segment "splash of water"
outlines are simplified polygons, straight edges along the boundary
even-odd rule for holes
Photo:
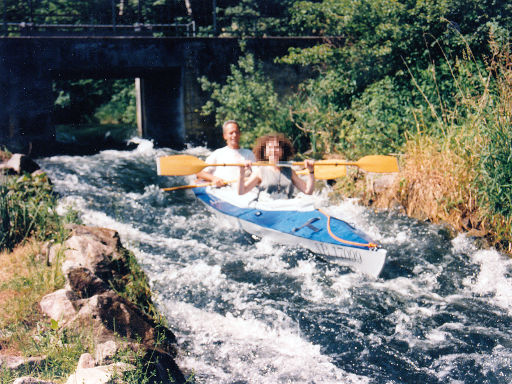
[[[175,153],[169,149],[155,149],[150,141],[139,140],[138,148],[132,151],[105,151],[93,156],[56,156],[41,160],[41,166],[50,176],[61,196],[61,209],[71,205],[82,212],[85,224],[104,226],[118,230],[124,244],[133,250],[150,279],[158,304],[179,339],[181,368],[193,370],[198,381],[204,383],[399,383],[410,382],[433,383],[507,383],[511,381],[512,338],[511,333],[512,262],[496,251],[476,249],[470,238],[460,235],[454,239],[441,227],[415,221],[391,212],[371,212],[351,200],[330,206],[326,191],[314,195],[331,213],[344,218],[383,244],[388,251],[388,260],[379,279],[370,279],[339,266],[329,265],[303,249],[278,245],[266,240],[256,241],[197,203],[190,191],[162,192],[161,187],[186,184],[185,177],[165,178],[156,175],[155,157]],[[189,147],[183,153],[204,156],[209,152],[206,148]]]

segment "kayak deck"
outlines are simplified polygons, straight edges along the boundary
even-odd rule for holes
[[[244,230],[259,237],[268,237],[278,243],[296,246],[299,245],[325,257],[328,261],[343,265],[347,265],[372,276],[378,276],[385,262],[386,251],[382,249],[365,234],[343,220],[332,216],[320,209],[301,210],[266,210],[249,207],[240,207],[220,198],[205,188],[195,188],[194,192],[197,198],[209,207],[224,215]]]

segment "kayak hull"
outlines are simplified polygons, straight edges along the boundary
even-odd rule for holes
[[[197,198],[213,211],[222,215],[235,226],[247,232],[260,238],[267,238],[279,244],[302,247],[322,256],[326,261],[340,265],[347,266],[357,271],[375,277],[379,275],[385,263],[386,251],[370,240],[367,235],[358,230],[346,222],[317,209],[303,211],[287,210],[266,210],[249,207],[240,207],[230,203],[216,196],[206,188],[195,188],[194,192]]]

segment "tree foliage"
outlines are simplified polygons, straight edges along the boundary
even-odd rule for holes
[[[54,119],[56,123],[61,124],[117,123],[135,124],[136,120],[134,79],[106,79],[102,80],[92,79],[79,79],[77,80],[62,80],[54,82],[54,87],[55,106]]]
[[[209,81],[205,78],[201,79],[202,89],[210,93],[210,100],[203,106],[202,114],[214,114],[217,125],[222,126],[223,122],[230,119],[236,119],[243,128],[241,144],[252,146],[256,138],[261,135],[273,131],[280,131],[280,123],[282,119],[282,106],[274,89],[273,82],[263,73],[262,64],[256,60],[252,54],[248,54],[239,59],[238,64],[231,66],[231,72],[223,86]]]
[[[218,1],[217,13],[218,21],[218,33],[223,36],[255,36],[278,35],[286,35],[290,34],[287,9],[294,2],[291,0],[268,0],[264,1],[244,0],[239,1]]]

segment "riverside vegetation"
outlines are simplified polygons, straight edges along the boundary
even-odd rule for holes
[[[248,146],[256,136],[269,131],[285,132],[304,154],[318,158],[335,156],[355,160],[367,154],[396,154],[400,157],[401,171],[394,184],[386,193],[373,196],[365,191],[360,172],[339,180],[334,189],[341,195],[360,196],[378,207],[401,206],[408,215],[419,219],[448,224],[455,230],[464,230],[503,251],[512,253],[512,151],[511,147],[512,81],[510,35],[512,28],[512,10],[509,5],[501,7],[497,14],[487,2],[455,1],[448,0],[426,3],[418,1],[366,1],[325,0],[290,2],[288,24],[302,33],[324,36],[326,42],[307,49],[290,49],[289,55],[275,59],[279,65],[293,65],[312,74],[293,90],[278,91],[270,71],[249,52],[231,67],[231,73],[224,83],[214,83],[202,78],[203,89],[209,93],[210,101],[203,107],[203,114],[214,115],[218,125],[227,118],[237,118],[244,128],[243,143]],[[342,37],[342,43],[331,36]]]
[[[322,100],[310,95],[301,102],[297,99],[288,100],[288,104],[277,103],[278,98],[268,77],[263,76],[262,67],[258,65],[252,55],[241,58],[224,85],[213,84],[203,79],[204,88],[211,91],[212,100],[204,108],[204,113],[214,113],[218,123],[230,116],[240,116],[244,126],[254,127],[244,134],[243,140],[247,145],[258,135],[273,130],[284,132],[295,139],[295,144],[300,147],[304,137],[309,138],[310,147],[302,147],[306,154],[316,157],[343,157],[352,160],[367,154],[398,154],[402,169],[395,183],[384,193],[374,197],[365,189],[364,174],[351,173],[348,178],[338,180],[334,191],[343,196],[358,196],[378,207],[401,206],[410,217],[447,224],[457,231],[469,231],[470,235],[485,239],[486,243],[508,253],[512,253],[512,147],[512,130],[511,126],[512,106],[512,60],[509,43],[500,44],[490,35],[490,55],[480,60],[476,59],[469,47],[465,47],[462,57],[451,63],[447,60],[440,68],[434,65],[419,74],[410,73],[411,85],[410,95],[416,92],[423,98],[424,108],[407,99],[403,93],[397,94],[392,79],[386,78],[370,87],[357,99],[353,101],[351,110],[341,111],[328,102],[322,107]],[[437,77],[448,75],[452,83],[442,82]],[[248,106],[262,106],[255,112]],[[452,93],[440,93],[446,88]]]
[[[63,216],[57,213],[57,198],[45,173],[37,172],[31,175],[0,175],[0,258],[2,262],[0,268],[0,307],[9,309],[0,312],[0,356],[44,357],[43,362],[38,364],[23,364],[17,369],[0,368],[0,382],[9,383],[18,377],[27,375],[62,384],[76,368],[80,357],[85,353],[94,353],[95,343],[92,327],[61,327],[59,322],[44,316],[38,305],[44,296],[63,287],[66,281],[62,271],[62,252],[58,251],[55,260],[49,263],[49,245],[60,244],[70,235],[70,225],[79,223],[78,213],[69,209]],[[111,288],[124,298],[138,306],[141,311],[151,317],[157,325],[165,327],[164,321],[152,302],[150,289],[146,278],[132,253],[123,249],[129,272],[120,280],[115,279],[110,282]],[[114,361],[131,363],[136,368],[124,374],[123,380],[127,383],[149,383],[154,374],[143,352],[121,347],[114,357]],[[0,157],[5,160],[11,154],[0,150]]]
[[[217,30],[199,22],[197,32],[200,36],[234,36],[242,38],[243,54],[224,80],[218,83],[206,78],[199,79],[209,101],[203,106],[202,113],[219,125],[227,119],[237,118],[243,128],[242,145],[251,146],[255,138],[270,131],[282,132],[292,139],[299,152],[317,158],[336,156],[352,160],[368,154],[400,154],[402,171],[395,184],[385,195],[365,197],[379,206],[401,205],[408,214],[416,218],[447,223],[457,230],[467,230],[473,235],[484,236],[490,245],[511,253],[512,196],[510,151],[511,75],[509,50],[512,27],[512,8],[508,2],[461,0],[446,0],[431,2],[416,0],[309,0],[229,1],[217,1]],[[132,82],[118,80],[101,83],[89,80],[55,82],[56,118],[61,124],[70,124],[78,115],[82,123],[133,123],[134,96]],[[306,49],[291,48],[285,57],[276,57],[273,63],[259,61],[257,53],[245,51],[244,36],[322,36],[324,41]],[[91,18],[99,22],[109,13],[99,3],[84,10],[76,2],[47,0],[41,6],[55,9],[50,18],[57,18],[59,13]],[[170,0],[145,2],[144,18],[148,22],[159,22],[162,15],[179,14],[180,21],[187,21],[187,11],[175,9],[177,3]],[[338,182],[336,190],[343,194],[361,194],[359,174]],[[286,88],[281,77],[295,69],[303,81]],[[8,5],[8,14],[24,11]],[[134,17],[135,13],[125,12],[125,17]]]

